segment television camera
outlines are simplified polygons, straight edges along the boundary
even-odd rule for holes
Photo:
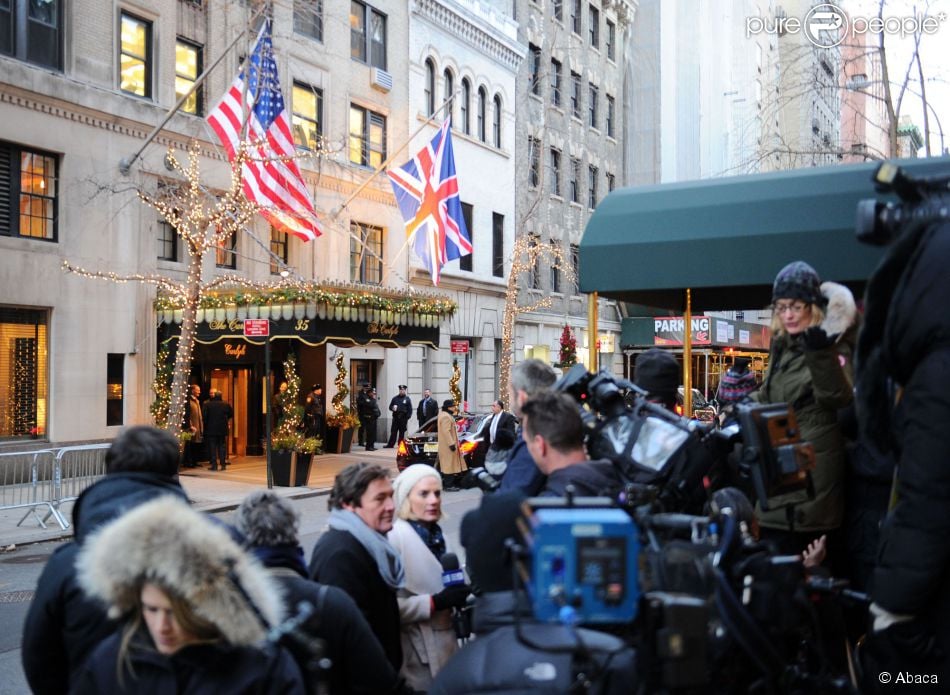
[[[881,246],[890,243],[911,225],[925,225],[932,222],[950,220],[950,176],[913,177],[894,163],[886,161],[880,164],[873,175],[873,180],[879,193],[895,193],[901,202],[883,202],[873,199],[859,200],[856,216],[856,235],[859,241],[872,245]]]

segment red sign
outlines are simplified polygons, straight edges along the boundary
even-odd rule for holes
[[[263,337],[269,335],[269,327],[270,321],[267,319],[245,319],[243,323],[243,335],[246,337]]]
[[[463,354],[468,353],[469,349],[469,340],[450,340],[451,346],[451,353],[459,353]]]

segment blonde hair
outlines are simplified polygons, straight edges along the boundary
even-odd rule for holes
[[[824,321],[825,315],[824,309],[820,305],[805,302],[806,306],[811,309],[811,318],[809,323],[809,327],[819,326]],[[772,312],[771,325],[771,330],[773,337],[783,336],[787,334],[781,321],[781,315],[770,308]]]

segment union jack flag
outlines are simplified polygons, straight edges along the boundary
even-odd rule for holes
[[[249,152],[252,158],[243,164],[243,185],[246,197],[261,207],[261,214],[279,230],[291,232],[305,241],[321,236],[313,203],[296,161],[292,158],[296,152],[288,113],[282,97],[270,33],[270,20],[266,20],[252,51],[228,91],[207,117],[208,123],[217,134],[226,150],[229,161],[233,162],[239,144],[244,136],[244,121],[247,120],[247,137],[250,144]]]
[[[402,166],[387,172],[406,226],[406,232],[412,243],[414,251],[425,264],[432,277],[434,285],[438,285],[442,266],[447,262],[472,253],[473,247],[464,221],[458,188],[451,137],[450,122],[447,118],[430,143],[411,160]]]

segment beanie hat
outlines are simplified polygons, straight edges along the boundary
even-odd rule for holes
[[[717,400],[723,405],[738,402],[755,390],[756,384],[754,375],[748,368],[748,358],[737,358],[734,363],[721,378],[717,394]]]
[[[677,388],[680,381],[680,371],[676,358],[670,353],[658,348],[651,348],[637,357],[635,364],[635,370],[634,381],[635,385],[646,391],[649,395],[659,399],[668,404],[675,401]]]
[[[520,490],[484,495],[480,507],[465,514],[460,527],[460,540],[466,551],[466,564],[473,581],[482,592],[510,591],[517,588],[513,585],[511,559],[505,543],[510,537],[521,543],[521,533],[515,521],[523,514],[521,505],[526,496]]]
[[[815,269],[803,261],[793,261],[780,270],[775,279],[773,286],[773,302],[779,299],[797,299],[805,302],[823,307],[827,302],[820,289],[821,281]]]
[[[408,518],[408,508],[404,514],[401,509],[407,501],[410,493],[414,486],[422,479],[430,476],[438,480],[440,490],[442,482],[441,476],[438,470],[426,464],[412,464],[405,469],[393,480],[394,502],[397,517]]]

